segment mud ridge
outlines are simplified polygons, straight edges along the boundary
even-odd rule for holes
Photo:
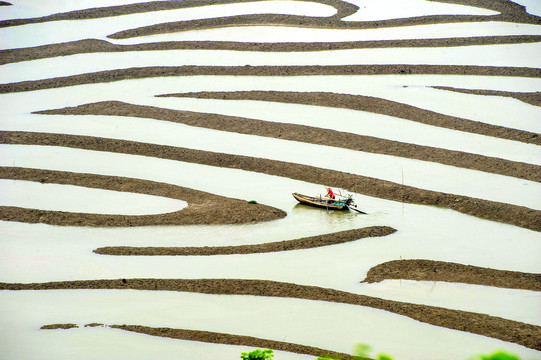
[[[202,113],[131,104],[117,101],[106,101],[59,109],[38,111],[33,114],[54,115],[96,115],[138,117],[178,123],[217,130],[330,146],[360,151],[404,157],[515,177],[541,182],[541,167],[535,165],[511,161],[498,158],[395,141],[303,125],[277,123],[226,115]],[[432,125],[443,125],[450,127],[455,123],[455,129],[464,130],[465,126],[471,133],[488,133],[500,137],[519,139],[526,143],[537,142],[541,145],[541,138],[535,134],[517,130],[494,126],[438,114],[406,105],[376,98],[338,94],[316,93],[299,93],[285,92],[276,94],[272,93],[268,98],[263,94],[226,93],[196,94],[189,93],[169,96],[222,99],[240,99],[278,101],[287,99],[286,103],[299,103],[311,105],[341,107],[380,113]]]
[[[197,7],[211,5],[240,3],[247,2],[252,2],[255,0],[184,0],[182,1],[155,1],[132,4],[104,7],[85,9],[49,15],[41,17],[21,19],[13,19],[0,21],[0,28],[53,21],[70,20],[79,20],[92,19],[158,11],[180,9]],[[337,10],[336,14],[330,17],[323,18],[335,22],[342,18],[350,15],[356,12],[358,8],[357,6],[347,2],[338,0],[309,0],[308,2],[318,3],[328,5],[333,7]],[[265,13],[261,15],[256,15],[266,19]],[[295,18],[302,18],[302,16],[294,17]]]
[[[398,230],[384,226],[374,226],[370,227],[343,231],[291,240],[281,241],[252,245],[209,247],[129,247],[125,246],[109,247],[104,247],[94,250],[94,253],[105,255],[149,256],[201,256],[264,253],[308,249],[327,246],[345,243],[371,237],[381,237],[389,235]]]
[[[455,130],[511,140],[541,145],[541,138],[538,134],[516,129],[479,122],[443,114],[394,101],[376,97],[325,92],[292,92],[270,91],[237,91],[233,92],[201,92],[157,95],[161,97],[183,97],[203,99],[238,100],[248,100],[265,101],[342,108],[363,111],[385,115],[434,126]],[[464,160],[465,165],[476,161],[472,159]],[[451,158],[462,156],[457,151]],[[431,154],[439,150],[430,147]],[[392,144],[385,144],[384,148],[388,148]]]
[[[332,42],[294,43],[290,42],[282,43],[261,43],[218,41],[189,41],[145,43],[130,45],[113,44],[104,40],[90,39],[25,48],[0,50],[0,65],[11,63],[64,56],[103,52],[149,51],[164,50],[221,50],[267,52],[309,52],[333,50],[358,49],[387,48],[447,47],[525,43],[540,42],[541,36],[533,35],[511,35],[509,36],[488,36],[461,38],[396,40]]]
[[[338,11],[335,15],[328,17],[320,17],[285,15],[261,14],[194,20],[190,22],[161,24],[150,27],[131,29],[116,35],[125,37],[155,34],[180,30],[214,28],[223,26],[264,24],[336,28],[358,29],[445,23],[499,21],[537,24],[541,23],[540,17],[525,12],[525,7],[508,0],[440,0],[440,2],[470,6],[488,9],[499,12],[501,14],[489,15],[445,15],[423,16],[409,18],[373,21],[340,21],[345,17],[354,14],[359,8],[355,5],[344,1],[334,0],[311,0],[315,2],[332,6]],[[186,0],[181,2],[177,1],[161,1],[78,10],[34,18],[5,20],[0,22],[0,27],[5,27],[52,21],[69,20],[92,19],[155,11],[176,9],[218,4],[225,4],[252,1],[250,0]]]
[[[33,223],[43,223],[52,225],[75,226],[116,227],[164,225],[223,224],[231,224],[252,223],[275,220],[286,216],[285,212],[279,209],[260,204],[251,204],[243,200],[233,199],[174,185],[144,180],[121,177],[35,169],[11,167],[0,167],[0,178],[80,186],[166,197],[188,201],[188,207],[176,212],[152,215],[113,215],[78,213],[32,209],[16,207],[0,206],[0,220]]]
[[[27,132],[10,132],[0,131],[0,143],[9,144],[44,145],[113,152],[153,157],[221,167],[239,169],[290,178],[317,184],[324,184],[354,192],[385,199],[408,203],[439,206],[477,217],[506,223],[541,232],[541,211],[535,210],[520,206],[432,191],[416,188],[373,178],[304,165],[252,157],[211,152],[175,147],[129,141],[84,136]]]
[[[463,283],[513,289],[520,289],[536,291],[541,291],[541,274],[525,273],[521,272],[500,270],[440,261],[413,259],[415,260],[398,260],[382,263],[370,269],[363,283],[375,283],[390,279],[398,279],[424,281],[439,281]]]
[[[277,123],[241,117],[176,110],[148,106],[136,105],[115,101],[108,101],[52,110],[38,111],[33,114],[56,115],[96,115],[138,117],[180,123],[192,126],[230,132],[260,136],[348,149],[359,151],[404,157],[504,175],[541,182],[541,167],[535,165],[511,161],[498,158],[407,143],[360,135],[328,129],[293,124]],[[406,108],[396,103],[396,112],[385,106],[388,102],[384,100],[381,108],[366,107],[367,110],[394,113],[403,117],[418,119],[416,114],[429,112],[414,108],[407,114],[398,110]],[[516,135],[526,142],[537,140],[541,143],[541,138],[535,134],[498,127],[494,127],[493,135]],[[471,122],[472,133],[479,129],[492,129],[477,122]],[[292,96],[289,102],[294,102],[296,93],[282,93],[280,97]],[[436,120],[445,116],[433,113]],[[335,97],[331,95],[328,99],[323,96],[330,103]],[[344,102],[350,99],[349,95],[345,97]],[[346,106],[356,107],[355,103]],[[310,99],[311,94],[305,96]],[[466,119],[462,123],[469,123]],[[421,122],[431,122],[427,120]]]
[[[61,77],[4,84],[0,84],[0,94],[7,93],[31,91],[97,83],[105,83],[124,80],[160,77],[209,75],[218,76],[223,75],[246,76],[312,76],[335,75],[392,75],[422,74],[498,76],[523,77],[541,78],[541,68],[476,66],[466,65],[411,65],[397,64],[395,65],[349,65],[327,66],[227,66],[171,66],[141,67],[111,70]]]
[[[231,295],[247,295],[292,298],[331,302],[370,307],[390,312],[433,325],[477,334],[519,344],[537,350],[541,350],[541,327],[483,314],[424,305],[401,302],[354,294],[342,291],[326,288],[273,281],[259,280],[224,279],[118,279],[116,280],[90,280],[38,283],[0,283],[0,290],[43,290],[66,289],[121,289],[144,290],[160,290]]]
[[[99,326],[149,335],[183,340],[219,344],[243,346],[271,349],[275,351],[283,351],[314,356],[318,357],[323,356],[339,360],[359,360],[368,359],[337,352],[299,344],[260,338],[249,336],[199,330],[157,327],[150,327],[138,325],[106,325],[93,323],[85,325],[85,327],[95,327]],[[74,324],[51,324],[42,326],[41,329],[64,329],[79,328]]]
[[[78,328],[78,325],[71,323],[67,323],[65,324],[52,324],[44,325],[39,329],[44,330],[48,330],[63,329],[67,329]]]
[[[478,95],[487,96],[495,96],[510,97],[535,106],[541,106],[541,92],[518,92],[500,91],[490,90],[468,89],[462,89],[449,87],[437,86],[433,86],[433,88],[443,90],[456,92],[461,93]]]
[[[109,35],[108,38],[121,39],[183,31],[207,29],[236,26],[271,25],[339,29],[366,29],[407,26],[429,24],[500,21],[537,24],[541,23],[541,18],[527,13],[525,7],[507,0],[492,1],[488,0],[448,0],[443,2],[478,7],[497,11],[501,14],[489,15],[434,15],[372,21],[340,21],[346,14],[339,9],[338,14],[330,17],[318,17],[269,14],[245,15],[207,19],[199,19],[184,21],[164,23],[125,30]]]

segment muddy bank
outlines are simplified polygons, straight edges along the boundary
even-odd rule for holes
[[[327,246],[354,241],[369,237],[377,237],[386,236],[396,232],[396,229],[383,226],[375,226],[373,227],[363,228],[332,233],[302,238],[293,240],[279,241],[254,245],[231,246],[213,247],[209,246],[201,247],[129,247],[125,246],[109,247],[104,247],[94,250],[94,253],[105,255],[149,256],[201,256],[220,255],[243,254],[265,253],[305,249]]]
[[[225,75],[246,76],[311,76],[334,75],[375,75],[392,74],[405,75],[409,74],[460,75],[500,76],[541,78],[541,69],[517,67],[502,67],[459,65],[410,65],[398,64],[396,65],[351,65],[329,66],[198,66],[168,66],[146,67],[112,70],[62,77],[4,84],[0,84],[0,94],[6,93],[30,91],[96,83],[104,83],[116,81],[157,77],[210,75],[215,76]]]
[[[52,21],[93,19],[133,14],[157,11],[180,9],[211,5],[241,3],[246,2],[261,1],[259,0],[184,0],[182,1],[155,1],[132,4],[77,10],[40,17],[21,19],[13,19],[0,21],[0,28],[27,24],[40,23]],[[335,0],[308,0],[311,2],[323,4],[334,7],[337,11],[335,15],[323,18],[333,22],[337,22],[342,18],[353,14],[357,11],[358,7],[345,1]],[[262,15],[257,15],[263,22],[267,18],[266,13]],[[289,16],[294,19],[303,18],[302,16]]]
[[[269,91],[238,91],[236,92],[206,92],[171,94],[161,96],[183,97],[207,99],[248,100],[268,101],[350,109],[363,111],[386,115],[434,126],[483,135],[534,144],[541,145],[541,138],[535,133],[494,125],[447,115],[419,108],[414,106],[376,97],[322,92],[291,92]],[[447,156],[442,157],[451,158],[463,156],[465,153],[455,152],[451,157]],[[463,159],[465,164],[477,161],[473,159]],[[435,148],[430,148],[430,154],[442,150]],[[386,148],[395,142],[390,142],[382,147]]]
[[[108,38],[115,39],[126,39],[143,36],[147,36],[185,31],[191,31],[231,27],[256,26],[260,25],[271,26],[287,26],[309,28],[332,29],[371,29],[408,26],[431,24],[461,23],[497,21],[538,24],[541,18],[525,13],[520,14],[483,16],[469,15],[438,15],[386,20],[356,22],[350,21],[338,21],[332,18],[320,18],[284,15],[243,15],[232,17],[213,18],[164,23],[126,30],[109,35]]]
[[[179,291],[212,294],[266,296],[304,299],[332,302],[370,307],[387,311],[412,318],[419,321],[437,326],[469,332],[519,344],[537,350],[541,350],[541,327],[483,314],[416,304],[388,300],[345,292],[333,289],[279,282],[262,280],[216,279],[119,279],[115,280],[89,280],[25,284],[9,283],[0,283],[0,290],[41,290],[64,289],[119,289]]]
[[[137,325],[107,325],[92,323],[94,324],[86,324],[85,327],[95,327],[102,326],[110,328],[150,335],[175,339],[201,342],[219,344],[245,346],[249,347],[271,349],[275,351],[284,351],[301,354],[309,355],[317,357],[322,356],[343,360],[357,360],[370,359],[357,357],[346,354],[299,344],[240,335],[232,334],[189,329],[191,330],[172,328],[160,328]],[[74,324],[51,324],[42,326],[41,329],[64,329],[79,328]]]
[[[116,101],[107,101],[54,110],[39,111],[34,114],[79,115],[100,115],[138,117],[179,123],[216,130],[275,138],[374,153],[398,156],[439,163],[536,181],[541,181],[541,167],[497,158],[406,143],[309,126],[271,122],[232,116],[185,111],[130,104]],[[396,112],[395,116],[399,115],[399,109],[412,108],[409,113],[402,113],[402,117],[418,119],[419,113],[427,113],[427,111],[395,103],[395,110],[390,110],[386,105],[389,101],[382,101],[382,108],[365,107],[366,111],[387,113]],[[516,133],[523,140],[541,140],[536,134],[495,127],[497,132],[511,136]],[[318,97],[319,94],[310,93],[305,95],[287,92],[278,94],[280,98],[292,97],[286,102],[294,102],[297,94],[310,100],[311,96]],[[335,97],[343,98],[340,94],[322,94],[323,101],[331,103]],[[348,103],[348,99],[357,97],[344,95],[344,102],[334,105],[348,104],[349,108],[359,107],[356,102]],[[458,119],[465,123],[471,123],[472,133],[477,127],[486,128],[481,123]],[[361,98],[359,102],[371,103],[370,99]],[[220,94],[212,94],[213,98],[221,98]],[[435,118],[440,118],[445,116],[433,113]],[[376,98],[372,103],[379,103]],[[192,93],[185,96],[192,97]],[[225,94],[223,98],[229,98]]]
[[[45,330],[64,329],[68,329],[77,328],[79,327],[75,324],[69,323],[65,324],[53,324],[43,325],[40,329]]]
[[[514,289],[522,289],[536,291],[541,291],[541,274],[524,273],[520,272],[499,270],[468,265],[447,262],[427,260],[395,260],[378,265],[370,269],[366,278],[361,282],[368,283],[373,283],[380,282],[387,279],[397,279],[427,281],[437,281],[454,282]]]
[[[110,325],[111,328],[157,336],[192,341],[198,341],[208,343],[247,346],[257,348],[271,349],[277,351],[285,351],[293,353],[310,355],[315,357],[324,356],[345,360],[354,359],[361,360],[363,359],[346,354],[304,345],[280,341],[259,338],[248,336],[197,330],[190,330],[170,328],[158,328],[135,325]]]
[[[478,95],[487,96],[495,96],[510,97],[532,105],[537,106],[541,106],[541,92],[515,92],[501,91],[489,90],[467,89],[462,89],[449,87],[435,86],[433,88],[444,90],[457,92],[462,93]]]
[[[107,41],[95,39],[89,39],[63,43],[43,45],[35,47],[0,50],[0,65],[17,62],[71,55],[104,52],[148,51],[165,50],[223,50],[263,52],[303,52],[354,49],[439,47],[449,47],[483,45],[528,43],[541,41],[541,36],[533,35],[528,35],[512,36],[496,36],[457,38],[403,40],[361,41],[342,42],[282,43],[262,43],[215,41],[188,41],[147,43],[132,45],[123,45],[113,44]]]
[[[314,2],[324,4],[334,7],[338,11],[334,15],[327,17],[317,17],[273,14],[260,14],[206,19],[160,24],[153,26],[133,29],[111,35],[114,37],[121,38],[195,29],[201,29],[240,25],[286,25],[308,27],[359,29],[428,24],[468,22],[476,22],[499,21],[537,24],[541,23],[540,17],[526,13],[525,7],[507,0],[440,0],[444,2],[489,9],[500,13],[493,15],[442,15],[422,16],[409,18],[371,21],[341,21],[341,19],[353,14],[359,9],[356,5],[341,0],[310,0]],[[217,4],[247,2],[252,0],[187,0],[182,2],[176,1],[158,1],[144,3],[79,10],[28,19],[16,19],[0,21],[0,27],[5,27],[50,21],[91,19],[155,11],[176,9]]]
[[[133,226],[168,225],[219,224],[229,224],[252,223],[275,220],[286,216],[285,212],[279,209],[260,204],[252,204],[242,200],[228,198],[179,186],[145,180],[120,177],[66,172],[10,167],[0,167],[0,178],[80,186],[126,192],[138,193],[165,197],[187,201],[189,206],[177,212],[152,215],[113,215],[78,213],[0,206],[0,220],[70,226],[122,227]]]
[[[330,186],[344,189],[348,191],[401,202],[445,207],[462,213],[486,219],[507,223],[537,231],[541,231],[541,211],[530,209],[525,207],[415,188],[373,178],[304,165],[252,157],[211,152],[175,147],[128,141],[83,136],[41,133],[17,132],[0,132],[0,143],[9,144],[46,145],[57,146],[149,156],[165,159],[176,160],[213,166],[246,170],[304,181],[317,184],[326,184]]]

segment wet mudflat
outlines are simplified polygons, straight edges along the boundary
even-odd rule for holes
[[[535,99],[541,88],[539,58],[540,21],[531,5],[524,8],[510,1],[450,4],[412,1],[408,11],[392,6],[401,16],[381,5],[327,1],[225,2],[215,5],[171,2],[130,4],[118,0],[116,8],[86,9],[84,4],[26,10],[15,1],[2,23],[0,151],[2,208],[0,277],[3,347],[12,358],[54,357],[177,358],[235,358],[251,347],[275,348],[277,359],[309,359],[327,353],[348,357],[355,343],[366,343],[399,359],[461,359],[502,348],[526,358],[540,357],[539,289],[540,257],[539,116],[541,111]],[[291,192],[316,195],[324,184],[352,194],[366,215],[297,206]]]

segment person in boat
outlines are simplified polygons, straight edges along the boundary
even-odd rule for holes
[[[327,187],[327,192],[328,190],[326,197],[331,199],[335,199],[335,197],[334,193],[330,187]]]

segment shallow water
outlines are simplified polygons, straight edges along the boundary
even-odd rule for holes
[[[185,201],[149,195],[90,188],[69,185],[51,184],[44,184],[37,182],[14,180],[0,180],[0,206],[12,206],[44,210],[102,214],[137,215],[145,215],[167,213],[181,210],[189,204]]]
[[[21,355],[13,345],[24,338],[27,351],[25,358],[31,358],[36,355],[35,351],[43,349],[39,354],[61,359],[81,353],[80,347],[87,349],[90,354],[108,354],[109,336],[126,346],[114,346],[115,357],[144,358],[149,354],[148,350],[138,350],[145,345],[152,349],[158,345],[167,359],[171,353],[186,355],[191,353],[178,344],[180,342],[100,328],[39,331],[28,332],[28,329],[36,329],[44,323],[49,323],[64,319],[81,325],[92,322],[101,322],[109,324],[135,323],[148,326],[159,326],[225,332],[296,343],[351,353],[354,344],[360,341],[371,344],[376,352],[418,354],[418,349],[423,348],[424,354],[415,357],[419,359],[432,359],[440,357],[441,344],[445,342],[448,358],[465,358],[470,355],[469,348],[473,343],[481,352],[490,353],[502,347],[526,357],[536,356],[537,352],[489,338],[423,324],[408,318],[364,307],[302,300],[243,296],[227,296],[166,292],[126,291],[105,290],[85,291],[63,291],[0,293],[1,300],[11,305],[1,310],[3,324],[16,320],[9,335],[3,340],[13,340],[7,348],[10,353]],[[191,345],[196,349],[201,349],[197,359],[215,359],[218,351],[226,351],[218,357],[235,358],[248,347],[231,347],[200,343]],[[275,357],[290,359],[302,359],[306,357],[278,352]],[[105,349],[93,349],[88,340],[92,339],[94,344],[104,342]],[[390,333],[387,327],[380,327],[383,322],[394,330]],[[42,344],[51,341],[53,346]],[[255,316],[259,322],[251,321]],[[260,323],[266,324],[263,330]]]
[[[50,147],[1,145],[1,166],[18,166],[132,177],[175,184],[234,198],[253,200],[283,209],[289,216],[278,221],[245,225],[102,228],[65,227],[0,221],[0,281],[13,282],[130,278],[215,278],[262,279],[325,287],[381,298],[483,313],[540,325],[539,292],[460,284],[393,280],[375,284],[361,284],[369,269],[386,261],[402,259],[431,259],[505,270],[541,273],[539,233],[438,208],[406,204],[353,194],[360,208],[368,214],[330,212],[298,205],[290,193],[316,194],[323,186],[259,173],[128,155]],[[96,101],[113,100],[178,109],[254,117],[267,121],[296,123],[448,148],[536,164],[541,160],[540,146],[445,130],[398,119],[348,110],[262,102],[154,98],[156,94],[195,91],[276,90],[288,91],[322,91],[375,96],[450,115],[540,133],[540,109],[514,99],[453,93],[429,88],[435,86],[527,92],[541,91],[540,78],[440,75],[377,75],[373,76],[316,76],[282,77],[194,76],[133,80],[0,95],[1,130],[37,131],[121,138],[305,163],[461,194],[470,194],[540,208],[540,185],[511,178],[409,160],[251,136],[245,136],[144,119],[92,116],[53,116],[29,115],[33,111],[73,106]],[[249,348],[159,338],[104,328],[46,331],[37,329],[44,324],[97,322],[187,328],[243,334],[351,352],[354,344],[361,341],[400,359],[464,358],[502,348],[526,358],[539,357],[539,351],[477,335],[436,327],[380,310],[322,302],[247,296],[225,296],[152,291],[64,290],[46,291],[0,292],[0,347],[12,358],[157,358],[236,358]],[[219,52],[153,52],[83,55],[0,66],[1,83],[104,69],[142,65],[274,63],[345,63],[447,61],[538,67],[538,44],[428,49],[377,49],[357,51],[274,54]],[[367,30],[333,30],[280,27],[235,27],[120,40],[115,43],[205,39],[251,41],[340,41],[460,37],[486,35],[541,35],[541,26],[490,22],[474,24],[443,24]],[[113,32],[159,22],[247,12],[251,5],[235,4],[92,20],[55,22],[0,29],[1,48],[33,46],[89,38],[104,39]],[[93,250],[105,246],[217,246],[266,243],[376,225],[392,226],[399,231],[387,237],[362,239],[344,244],[294,251],[246,255],[139,257],[94,255]],[[271,9],[321,16],[334,15],[335,9],[318,3],[292,2],[259,2],[252,10]],[[457,5],[415,1],[413,12],[459,10]],[[77,199],[86,189],[56,185],[56,191]],[[104,191],[102,200],[113,200],[119,207],[144,198],[114,200],[112,191]],[[277,351],[277,360],[314,358]],[[205,54],[231,55],[217,60],[205,58]],[[338,165],[336,159],[347,161],[347,166]],[[43,12],[54,10],[52,2]],[[327,118],[341,118],[328,124]]]
[[[6,49],[28,47],[86,39],[90,38],[105,39],[109,35],[121,31],[134,28],[153,25],[159,23],[249,14],[257,14],[272,13],[290,15],[325,17],[336,14],[336,9],[327,5],[305,1],[266,1],[250,2],[239,4],[229,4],[202,6],[193,8],[159,11],[118,16],[105,18],[82,20],[68,20],[24,25],[0,29],[0,49]],[[30,17],[53,12],[60,10],[59,3],[50,2],[48,6],[30,11]],[[14,18],[19,18],[36,4],[32,3],[30,7],[8,7],[7,17]],[[105,5],[101,1],[93,7]],[[82,9],[85,7],[80,5],[75,9]],[[14,12],[10,15],[9,8]]]
[[[539,67],[538,55],[541,54],[541,43],[531,43],[529,44],[517,44],[440,48],[410,48],[364,49],[321,51],[312,53],[300,52],[245,52],[222,50],[177,50],[82,54],[30,61],[3,65],[0,69],[2,74],[0,81],[6,83],[53,78],[116,69],[125,69],[138,67],[199,65],[204,66],[278,66],[319,65],[324,66],[349,65],[396,64],[427,65],[465,65],[488,66]],[[485,53],[487,57],[478,57],[480,51]]]
[[[386,155],[376,154],[297,142],[190,127],[185,125],[134,118],[121,118],[119,128],[132,128],[123,136],[114,136],[109,132],[119,129],[114,126],[100,132],[91,132],[93,136],[110,137],[175,146],[207,151],[256,157],[302,164],[371,177],[424,189],[495,201],[500,201],[536,209],[541,209],[541,184],[531,181],[440,164]],[[108,155],[104,153],[88,152],[81,150],[50,147],[5,145],[0,147],[4,155],[3,164],[31,167],[60,162],[41,155],[28,159],[29,155],[38,152],[52,156],[59,156],[67,161],[76,162],[87,152],[93,169],[102,165],[92,156],[104,156],[103,161],[113,161],[119,154]],[[502,193],[501,188],[509,189]]]
[[[480,23],[438,24],[406,26],[398,28],[362,29],[322,29],[285,26],[276,27],[268,26],[241,26],[191,31],[186,31],[164,34],[145,36],[119,40],[109,40],[119,44],[133,44],[151,42],[176,41],[227,41],[250,42],[295,42],[299,43],[308,42],[335,42],[358,41],[402,40],[421,39],[432,39],[456,37],[525,35],[541,35],[541,26],[537,25],[497,22],[484,22]]]
[[[350,2],[358,6],[359,10],[354,14],[342,19],[344,21],[372,21],[412,17],[438,15],[495,15],[500,13],[491,10],[462,5],[441,3],[423,0],[411,0],[407,1],[399,0],[386,0],[377,2],[366,0],[351,0]]]
[[[179,92],[268,90],[285,91],[319,91],[378,97],[411,105],[444,114],[495,125],[518,129],[537,133],[541,132],[541,126],[537,120],[541,115],[541,108],[513,99],[496,96],[479,96],[434,89],[433,86],[524,92],[541,92],[541,79],[532,78],[441,75],[370,75],[342,76],[304,76],[278,77],[256,76],[189,76],[127,80],[104,84],[92,84],[20,93],[4,94],[0,99],[4,112],[11,115],[78,105],[95,101],[114,100],[130,102],[143,100],[157,102],[166,100],[152,99],[154,95]],[[504,158],[507,151],[498,156]],[[175,99],[178,102],[188,100]]]

